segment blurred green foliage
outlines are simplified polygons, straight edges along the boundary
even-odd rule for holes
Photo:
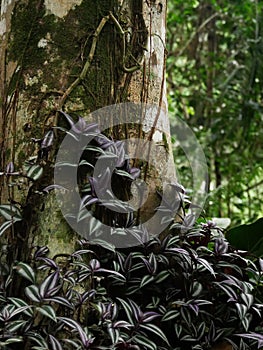
[[[207,185],[209,194],[206,206],[206,215],[212,217],[229,217],[232,221],[232,226],[242,223],[252,222],[263,215],[263,58],[263,2],[255,0],[188,0],[169,0],[167,43],[168,47],[167,68],[168,96],[171,124],[178,117],[186,121],[195,133],[205,152],[209,167],[209,179]],[[176,167],[184,186],[191,188],[192,174],[182,150],[174,147]]]
[[[226,237],[231,244],[233,246],[239,249],[247,251],[253,256],[255,255],[259,257],[263,257],[263,218],[262,218],[251,224],[246,225],[240,225],[235,227],[231,229],[226,233]]]

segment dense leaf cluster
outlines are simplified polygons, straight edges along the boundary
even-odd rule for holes
[[[150,239],[134,248],[116,249],[106,243],[100,242],[100,245],[92,245],[86,240],[79,241],[79,249],[62,259],[48,257],[48,247],[36,247],[32,263],[16,262],[1,282],[0,297],[0,320],[1,348],[6,349],[66,350],[71,349],[148,349],[152,350],[207,349],[224,339],[231,343],[235,349],[255,349],[263,343],[262,326],[262,268],[247,258],[245,253],[234,251],[223,237],[222,232],[209,221],[197,226],[180,235],[169,235],[162,242],[157,239]],[[28,283],[20,297],[10,296],[9,284],[17,274]]]
[[[77,249],[71,255],[59,254],[50,258],[48,247],[35,247],[29,261],[12,261],[11,267],[1,263],[0,296],[0,346],[5,350],[20,349],[47,350],[96,349],[167,350],[208,349],[224,340],[231,344],[235,350],[256,349],[263,345],[262,303],[262,260],[252,261],[245,252],[233,250],[221,231],[212,221],[194,223],[195,217],[188,209],[190,204],[187,199],[184,188],[177,184],[170,184],[175,191],[173,200],[164,199],[158,209],[164,222],[169,222],[169,234],[161,240],[147,232],[144,226],[136,225],[130,215],[124,218],[113,212],[109,216],[116,234],[128,239],[130,234],[137,243],[131,248],[116,248],[98,234],[99,227],[87,225],[86,229],[99,237],[91,241],[84,239],[79,241]],[[108,185],[117,181],[120,190],[139,175],[139,169],[131,167],[122,142],[116,142],[100,133],[96,124],[87,124],[81,120],[75,125],[71,117],[63,113],[71,127],[71,131],[59,127],[78,143],[85,133],[94,136],[93,142],[86,147],[79,164],[63,163],[58,165],[63,170],[78,166],[82,200],[77,213],[79,222],[83,219],[80,212],[85,208],[101,215],[103,204],[97,194],[98,188],[110,189],[109,194],[115,192]],[[17,205],[11,203],[0,205],[0,214],[6,219],[0,230],[2,234],[15,223],[25,221],[24,214]],[[46,155],[42,151],[51,148],[54,134],[48,132],[39,144],[39,156],[28,170],[36,169],[37,176],[29,177],[31,182],[39,179],[42,173],[40,163]],[[99,155],[105,157],[105,172],[96,177],[90,174]],[[6,177],[17,176],[11,163],[1,175]],[[109,197],[106,203],[114,209],[119,202]],[[44,188],[43,193],[59,186],[55,184]],[[181,222],[173,222],[175,212]],[[114,166],[113,172],[106,172]],[[110,180],[110,174],[117,177]]]

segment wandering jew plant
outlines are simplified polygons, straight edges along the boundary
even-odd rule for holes
[[[35,247],[32,263],[14,262],[9,271],[1,280],[0,299],[0,343],[3,349],[147,349],[155,350],[186,349],[207,349],[225,339],[236,349],[255,349],[262,344],[262,266],[246,258],[246,254],[235,251],[229,246],[219,229],[209,223],[201,223],[180,237],[171,230],[171,234],[162,241],[153,239],[132,249],[115,249],[107,243],[91,244],[85,240],[78,241],[79,248],[61,261],[48,256],[48,247]],[[9,285],[16,274],[26,282],[23,293],[18,296],[10,295]],[[210,237],[206,245],[201,244],[203,237]]]
[[[5,350],[57,350],[90,349],[171,350],[210,349],[219,342],[226,341],[236,350],[259,349],[263,346],[262,300],[263,292],[263,259],[253,260],[245,251],[238,251],[229,245],[221,229],[210,221],[200,220],[193,225],[193,215],[188,211],[189,204],[183,186],[172,184],[176,194],[174,202],[164,202],[162,208],[164,220],[170,220],[168,214],[177,208],[181,222],[170,222],[168,235],[163,239],[155,238],[144,228],[133,233],[137,240],[137,245],[130,248],[117,248],[99,237],[95,240],[79,239],[72,255],[59,252],[55,257],[50,256],[48,247],[32,247],[31,261],[13,261],[9,267],[1,259],[0,300],[0,347]],[[116,190],[114,180],[118,183],[120,193],[129,196],[132,181],[139,176],[139,169],[131,167],[122,143],[100,133],[97,125],[80,124],[72,136],[78,138],[84,132],[94,133],[95,137],[85,150],[78,166],[79,183],[82,199],[82,207],[87,208],[104,221],[118,228],[132,229],[134,222],[132,215],[110,214],[109,208],[104,209],[97,195],[97,188],[107,188],[109,177],[107,170],[99,179],[91,175],[97,156],[103,154],[107,160],[114,159],[116,166],[112,180],[112,190]],[[43,139],[33,139],[38,146],[37,156],[29,160],[22,171],[17,172],[11,162],[1,174],[10,185],[10,177],[22,177],[28,180],[29,186],[36,181],[41,182],[43,171],[43,163],[47,162],[54,140],[53,131],[48,131]],[[0,205],[0,213],[5,220],[0,229],[1,234],[7,233],[9,228],[24,220],[24,214],[17,202]],[[12,285],[18,279],[22,288],[19,295],[15,294]],[[42,186],[42,193],[47,193],[57,185]],[[74,127],[73,118],[63,113],[70,126]],[[60,164],[61,168],[66,169],[76,164]],[[109,199],[109,204],[114,208],[115,202]],[[68,134],[68,129],[58,128]]]

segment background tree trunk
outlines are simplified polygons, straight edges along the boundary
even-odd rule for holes
[[[166,2],[158,1],[99,0],[95,1],[83,0],[19,0],[2,0],[0,30],[1,40],[0,63],[0,83],[1,113],[0,118],[1,136],[1,169],[5,169],[9,162],[14,162],[16,171],[22,169],[25,161],[37,154],[37,147],[30,139],[40,139],[60,121],[57,111],[62,109],[71,114],[77,114],[85,117],[91,112],[105,106],[123,102],[133,102],[157,105],[166,111],[165,59],[166,55],[165,42]],[[31,245],[48,244],[54,254],[59,251],[65,253],[72,251],[75,237],[62,218],[52,194],[45,198],[39,191],[53,182],[53,174],[52,165],[55,160],[51,157],[41,163],[44,169],[43,176],[29,187],[27,179],[12,191],[8,191],[4,178],[1,179],[1,203],[20,202],[23,209],[24,221],[16,225],[17,235],[9,235],[9,241],[15,248],[10,259],[29,259]],[[155,162],[150,168],[147,163],[143,164],[141,172],[149,187],[148,199],[140,212],[141,219],[145,220],[151,216],[159,202],[156,192],[166,182],[174,180],[174,170],[169,135],[163,135],[163,129],[158,131],[158,125],[165,125],[165,130],[169,130],[168,115],[157,112],[143,120],[142,124],[128,130],[124,127],[112,131],[116,139],[127,138],[131,135],[150,141],[158,142],[160,146],[154,156]]]

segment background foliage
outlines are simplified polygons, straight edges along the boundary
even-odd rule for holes
[[[179,117],[186,121],[195,132],[205,152],[209,166],[210,176],[208,184],[209,196],[206,209],[207,215],[213,217],[229,217],[232,221],[232,226],[242,223],[252,222],[263,215],[262,191],[263,187],[262,162],[263,155],[262,104],[263,67],[262,58],[263,44],[262,40],[263,28],[263,3],[256,0],[231,1],[219,0],[199,0],[179,1],[168,1],[169,8],[168,19],[168,48],[167,71],[169,108],[172,119]],[[175,147],[175,156],[176,166],[185,186],[191,188],[191,174],[183,154]]]

